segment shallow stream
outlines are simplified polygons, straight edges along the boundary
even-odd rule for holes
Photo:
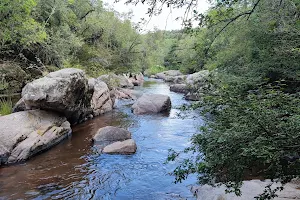
[[[9,166],[0,167],[0,199],[106,199],[104,200],[115,199],[125,200],[130,199],[153,200],[178,199],[195,199],[190,191],[190,186],[195,184],[197,180],[193,176],[181,184],[174,184],[174,177],[167,174],[176,167],[176,163],[164,164],[168,154],[168,149],[181,150],[188,146],[191,135],[196,132],[202,122],[195,112],[185,113],[185,118],[181,118],[178,114],[183,114],[177,107],[188,102],[183,99],[183,95],[175,93],[169,91],[169,86],[163,82],[146,80],[144,86],[134,88],[139,93],[152,93],[165,94],[171,96],[172,108],[169,113],[150,115],[142,115],[136,116],[131,113],[131,101],[119,101],[117,107],[114,111],[73,127],[73,133],[71,137],[47,151],[30,159],[25,163]],[[98,155],[93,148],[91,139],[98,129],[107,125],[118,126],[129,130],[137,144],[137,152],[133,155]]]

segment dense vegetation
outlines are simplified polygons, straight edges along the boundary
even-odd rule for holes
[[[275,181],[279,181],[283,184],[300,175],[300,145],[299,141],[300,133],[300,46],[300,2],[296,0],[264,0],[260,1],[219,1],[207,14],[201,23],[205,24],[205,28],[196,29],[192,30],[196,36],[196,57],[191,60],[197,63],[198,69],[205,68],[211,71],[210,82],[202,101],[193,107],[201,107],[201,111],[206,121],[199,134],[195,134],[192,140],[192,146],[186,150],[194,153],[193,157],[183,160],[173,173],[176,177],[176,182],[184,180],[191,173],[197,173],[199,182],[212,184],[223,183],[239,194],[239,189],[242,180],[258,177],[264,179],[270,178]],[[263,199],[276,196],[270,190],[266,190],[259,198]],[[174,160],[179,154],[172,151],[168,160]]]
[[[64,67],[76,67],[84,69],[91,76],[97,76],[104,73],[113,72],[118,73],[144,71],[151,75],[167,69],[179,69],[185,73],[191,73],[206,69],[211,71],[203,100],[192,107],[200,108],[206,123],[192,139],[192,146],[184,151],[191,151],[194,156],[181,162],[173,173],[179,183],[191,173],[197,173],[200,183],[223,183],[237,192],[242,180],[255,177],[268,178],[285,183],[300,175],[300,65],[300,0],[211,0],[212,8],[205,14],[199,14],[192,6],[198,0],[173,1],[131,0],[127,3],[147,3],[150,7],[148,15],[156,14],[164,3],[171,7],[188,7],[194,14],[194,19],[186,19],[186,29],[179,31],[165,31],[157,30],[143,34],[139,33],[140,24],[130,23],[132,13],[120,13],[104,9],[101,1],[77,0],[1,0],[0,5],[0,73],[0,92],[4,92],[13,85],[23,86],[24,82],[18,83],[20,76],[25,82],[46,72]],[[168,160],[175,160],[180,154],[172,151]],[[200,26],[195,29],[191,26],[191,20],[198,20]],[[267,189],[261,198],[275,195]]]
[[[160,47],[169,42],[162,41],[163,35],[163,31],[152,32],[148,34],[139,34],[140,29],[139,24],[133,24],[130,20],[133,13],[119,13],[113,10],[109,10],[104,8],[101,1],[77,0],[26,0],[22,1],[16,0],[5,0],[0,2],[0,93],[15,92],[20,92],[21,87],[27,82],[42,75],[47,72],[57,70],[64,67],[74,67],[84,69],[88,75],[95,77],[104,73],[113,72],[118,73],[142,71],[151,66],[161,65],[165,49]]]

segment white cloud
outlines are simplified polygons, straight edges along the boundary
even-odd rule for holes
[[[174,9],[170,10],[170,8],[164,7],[161,14],[157,16],[153,16],[150,20],[146,14],[147,12],[148,6],[140,3],[135,6],[136,5],[126,5],[124,4],[124,0],[120,2],[114,4],[114,0],[103,0],[104,4],[106,4],[109,6],[105,6],[112,8],[117,11],[121,13],[128,12],[132,9],[134,15],[132,19],[133,22],[137,23],[142,20],[140,19],[143,18],[149,20],[149,21],[146,27],[143,27],[144,30],[153,30],[155,26],[159,29],[164,30],[172,30],[181,29],[182,27],[182,20],[176,20],[176,18],[184,16],[185,10],[184,8]],[[206,0],[200,0],[199,4],[197,7],[197,11],[202,13],[206,11],[209,7],[209,3],[206,2]]]

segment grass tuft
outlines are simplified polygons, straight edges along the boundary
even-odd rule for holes
[[[12,113],[12,108],[13,106],[12,101],[9,97],[8,99],[0,99],[0,115],[7,115]]]

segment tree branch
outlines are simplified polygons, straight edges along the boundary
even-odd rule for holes
[[[246,12],[242,13],[238,15],[233,18],[230,19],[226,24],[215,36],[212,41],[209,45],[208,47],[205,51],[205,52],[206,57],[212,45],[219,35],[232,23],[241,17],[244,16],[248,15],[247,20],[248,20],[251,15],[255,10],[257,7],[257,6],[261,0],[257,0],[257,1],[254,5],[252,9]]]
[[[92,9],[90,10],[79,19],[82,20],[87,17],[87,15],[96,10],[94,9]]]

